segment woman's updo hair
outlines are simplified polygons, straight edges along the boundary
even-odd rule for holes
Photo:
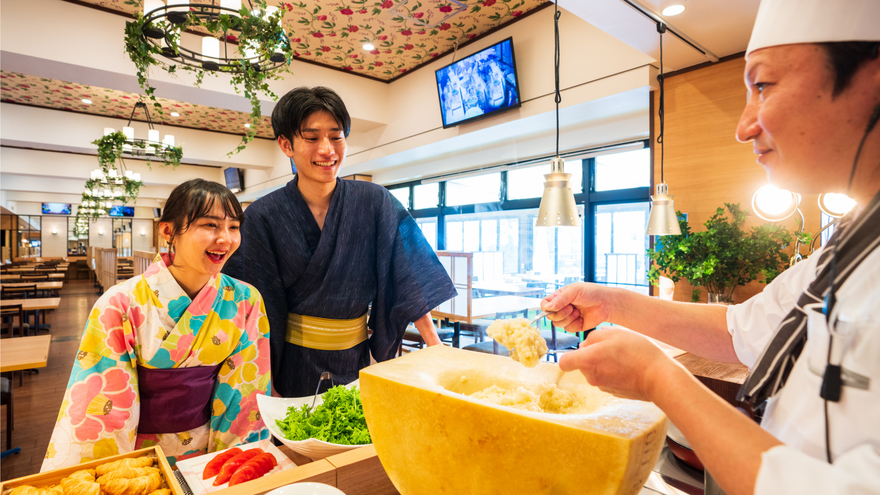
[[[179,234],[185,232],[194,221],[209,214],[213,208],[216,201],[220,201],[223,206],[226,216],[243,224],[244,220],[243,210],[237,198],[227,187],[215,182],[211,182],[199,178],[190,180],[179,185],[173,190],[165,204],[159,223],[171,223],[173,227],[170,243]]]

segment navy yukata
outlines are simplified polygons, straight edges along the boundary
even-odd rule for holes
[[[270,325],[272,378],[275,389],[286,398],[314,395],[322,371],[331,371],[336,384],[351,382],[358,378],[359,370],[370,364],[370,352],[378,362],[394,358],[407,326],[457,294],[452,282],[414,220],[400,202],[382,186],[368,182],[338,179],[322,231],[298,189],[296,177],[284,187],[254,202],[245,212],[241,245],[222,270],[231,276],[254,285],[263,296]],[[341,320],[358,318],[366,313],[372,303],[368,326],[373,331],[369,339],[346,350],[318,350],[291,344],[285,339],[288,313]],[[325,381],[321,386],[324,391],[330,384]]]

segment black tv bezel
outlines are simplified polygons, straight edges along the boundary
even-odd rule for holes
[[[236,176],[237,176],[240,188],[239,190],[234,192],[234,194],[240,193],[240,192],[244,191],[245,187],[244,180],[244,172],[241,168],[237,167],[229,167],[224,170],[224,178],[225,184],[228,189],[233,190],[229,186],[228,182],[228,178],[226,176],[228,170],[233,169],[237,170]]]
[[[435,89],[437,90],[438,102],[444,129],[455,127],[467,123],[469,123],[504,113],[510,110],[522,107],[522,100],[520,90],[520,80],[518,74],[518,70],[515,53],[515,48],[512,35],[498,42],[488,46],[472,54],[457,61],[435,70]],[[445,120],[438,76],[439,72],[444,70],[469,58],[473,57],[506,41],[510,41],[512,61],[516,83],[517,102],[516,104],[473,117],[455,122],[451,124],[447,124]]]
[[[41,203],[41,215],[68,215],[68,216],[72,214],[72,204],[70,203],[43,202]],[[68,213],[57,213],[45,212],[43,205],[47,204],[66,204],[67,206]]]

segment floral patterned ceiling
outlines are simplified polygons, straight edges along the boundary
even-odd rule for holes
[[[0,70],[0,101],[99,115],[127,120],[131,116],[132,110],[139,97],[138,94],[21,74]],[[250,114],[236,111],[160,98],[156,98],[162,106],[162,114],[158,113],[148,102],[153,123],[238,134],[244,134],[244,125],[250,121]],[[265,115],[257,131],[257,136],[272,139],[273,135],[271,119]],[[134,117],[135,121],[146,122],[146,116],[140,110]],[[91,104],[83,103],[83,99],[91,100]],[[177,112],[177,117],[170,115]]]
[[[293,2],[283,2],[268,0],[268,4],[284,9],[284,24],[296,58],[326,66],[348,71],[383,81],[389,81],[401,76],[473,39],[520,18],[548,4],[549,0],[311,0]],[[141,0],[78,0],[79,5],[85,3],[129,15],[143,11]],[[375,50],[367,51],[362,46],[370,41],[374,46]],[[211,0],[189,0],[193,3],[211,3]]]

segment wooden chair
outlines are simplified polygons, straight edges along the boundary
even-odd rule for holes
[[[0,377],[0,405],[6,405],[6,442],[4,451],[13,448],[11,447],[13,424],[13,405],[11,389],[11,377],[2,376],[4,377]]]
[[[5,286],[0,289],[0,298],[5,299],[18,299],[20,298],[27,299],[29,294],[33,294],[33,297],[37,297],[37,288],[36,284],[29,284],[31,285],[13,286]]]
[[[0,317],[2,317],[2,326],[4,330],[8,330],[10,337],[13,337],[16,329],[19,329],[19,336],[24,336],[29,332],[30,326],[25,319],[25,313],[21,304],[17,304],[15,305],[8,305],[0,308]],[[16,325],[14,320],[18,318],[18,324]]]

